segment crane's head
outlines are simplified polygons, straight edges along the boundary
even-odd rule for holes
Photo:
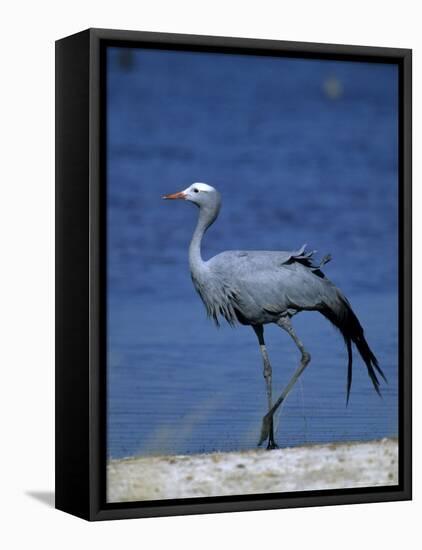
[[[180,199],[192,202],[198,206],[210,209],[215,209],[218,213],[221,201],[220,193],[213,187],[207,184],[197,182],[199,183],[194,183],[181,192],[165,195],[164,194],[163,199]]]

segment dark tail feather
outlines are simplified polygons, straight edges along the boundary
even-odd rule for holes
[[[351,342],[355,345],[367,367],[368,373],[377,394],[381,395],[380,388],[380,384],[377,376],[377,372],[386,383],[387,380],[367,342],[364,335],[363,329],[359,321],[347,300],[339,294],[337,299],[335,305],[330,307],[327,304],[320,312],[335,326],[340,330],[345,342],[348,354],[347,391],[347,404],[349,400],[352,379],[352,368],[353,360],[352,347]]]
[[[344,337],[348,355],[348,361],[347,382],[347,390],[346,405],[348,404],[349,400],[352,381],[352,370],[353,360],[352,347],[350,338],[348,338]]]

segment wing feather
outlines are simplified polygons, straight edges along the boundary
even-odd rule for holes
[[[295,251],[229,251],[221,253],[207,262],[211,276],[207,280],[206,288],[197,288],[207,308],[208,313],[218,322],[218,315],[223,316],[232,325],[239,319],[252,323],[269,322],[272,317],[285,313],[291,313],[306,309],[315,309],[319,307],[327,290],[327,285],[333,286],[319,269],[331,258],[327,256],[318,264],[313,263],[314,251],[306,251],[306,244]]]

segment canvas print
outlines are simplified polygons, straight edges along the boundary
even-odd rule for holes
[[[242,495],[278,494],[398,485],[398,65],[388,63],[133,47],[108,46],[106,50],[107,338],[107,469],[106,482],[108,503]]]

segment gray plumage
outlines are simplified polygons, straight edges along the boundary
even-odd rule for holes
[[[349,399],[352,377],[352,342],[356,346],[364,361],[375,390],[379,393],[379,382],[376,372],[386,379],[367,343],[361,326],[347,299],[335,285],[326,278],[320,268],[331,259],[328,255],[317,265],[314,260],[314,252],[307,252],[305,245],[294,251],[225,251],[206,261],[202,259],[201,248],[202,238],[209,227],[217,218],[221,204],[221,197],[217,190],[205,183],[194,183],[184,191],[163,197],[169,199],[182,199],[195,203],[199,208],[199,216],[189,249],[189,264],[193,283],[205,306],[208,314],[218,324],[223,317],[230,325],[240,324],[252,326],[257,335],[263,359],[269,410],[263,421],[260,443],[268,438],[268,448],[276,448],[273,432],[273,416],[309,362],[310,356],[296,335],[290,322],[291,317],[302,311],[318,311],[339,329],[343,336],[348,354],[347,399]],[[300,366],[279,398],[273,403],[272,398],[271,375],[272,371],[263,336],[263,324],[275,323],[288,332],[301,352]]]

